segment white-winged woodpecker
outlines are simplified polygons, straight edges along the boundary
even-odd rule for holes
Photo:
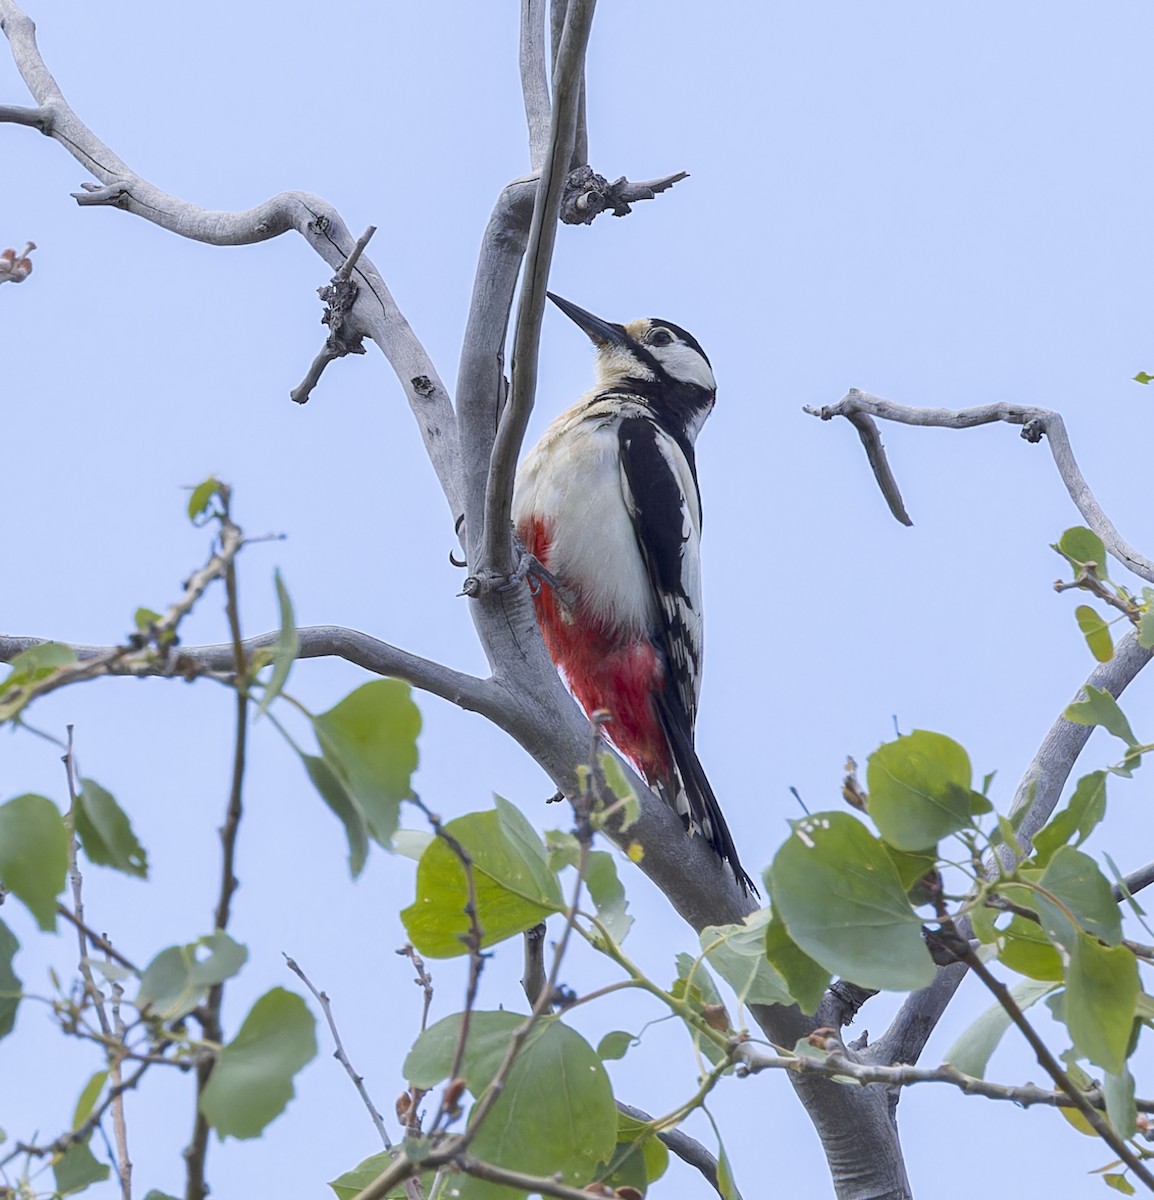
[[[551,300],[590,337],[596,348],[596,385],[556,419],[521,464],[515,486],[513,514],[519,537],[544,569],[534,600],[546,647],[585,711],[609,713],[606,733],[648,781],[730,866],[743,891],[757,892],[740,863],[735,844],[695,749],[694,736],[702,663],[702,612],[700,566],[701,503],[694,458],[694,440],[715,403],[716,386],[710,362],[694,336],[672,322],[650,318],[621,325],[606,321],[551,293]]]

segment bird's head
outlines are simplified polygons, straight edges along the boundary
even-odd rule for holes
[[[637,381],[699,396],[699,406],[712,406],[716,385],[709,359],[695,338],[683,328],[668,321],[652,318],[642,318],[624,325],[608,322],[550,292],[548,297],[589,336],[597,348],[598,385],[605,389]]]

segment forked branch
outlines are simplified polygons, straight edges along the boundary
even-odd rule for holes
[[[999,403],[959,410],[911,407],[891,402],[852,388],[838,404],[819,408],[807,407],[803,410],[825,421],[842,415],[858,427],[883,494],[898,519],[909,525],[898,489],[881,444],[874,418],[915,426],[963,429],[999,421],[1022,427],[1021,436],[1032,444],[1047,438],[1057,470],[1073,501],[1089,527],[1101,538],[1109,553],[1133,573],[1154,584],[1154,563],[1123,539],[1094,496],[1079,469],[1060,413],[1039,407]]]

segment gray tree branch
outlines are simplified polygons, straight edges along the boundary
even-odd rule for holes
[[[515,332],[509,399],[501,412],[489,467],[485,507],[482,558],[473,576],[507,578],[514,568],[509,527],[515,469],[535,398],[541,326],[562,198],[566,186],[573,149],[584,61],[596,0],[569,0],[555,71],[549,145],[534,202]]]
[[[875,418],[909,425],[961,429],[997,422],[1022,426],[1022,438],[1033,443],[1046,436],[1058,472],[1074,503],[1088,525],[1103,541],[1109,553],[1131,572],[1154,584],[1154,563],[1123,539],[1094,496],[1077,465],[1062,418],[1056,411],[1037,407],[1000,403],[959,410],[923,408],[900,405],[851,388],[838,404],[819,408],[806,407],[805,411],[826,421],[841,415],[850,420],[861,430]],[[871,462],[891,509],[901,506],[901,499],[874,426],[876,442]]]
[[[547,0],[521,0],[520,70],[523,96],[529,139],[531,170],[535,173],[542,171],[549,145],[551,105],[546,70],[545,26]]]
[[[387,356],[418,419],[427,451],[454,515],[465,515],[470,566],[500,568],[511,562],[508,504],[513,471],[531,401],[541,303],[555,221],[568,169],[583,154],[581,68],[593,0],[571,0],[553,84],[550,178],[542,187],[532,178],[513,182],[499,198],[483,241],[461,360],[458,421],[443,385],[370,260],[362,256],[354,273],[361,290],[352,314]],[[494,674],[481,681],[406,653],[355,631],[327,628],[302,631],[301,657],[335,653],[374,671],[392,674],[487,717],[517,740],[565,793],[576,796],[590,741],[589,723],[565,690],[542,644],[527,586],[505,591],[487,589],[470,602],[470,611]],[[185,237],[216,245],[241,245],[296,230],[335,271],[352,251],[355,241],[332,206],[308,193],[285,193],[246,213],[211,213],[174,198],[135,174],[75,117],[37,51],[32,24],[12,0],[0,0],[0,25],[39,109],[35,120],[0,109],[0,115],[41,128],[68,148],[101,185],[77,197],[82,203],[115,205]],[[909,1194],[890,1105],[876,1089],[852,1091],[821,1078],[795,1081],[823,1140],[838,1196],[846,1200]],[[686,838],[679,817],[629,771],[641,801],[641,816],[629,830],[612,833],[619,843],[643,848],[641,866],[693,928],[739,921],[752,906],[703,838]],[[529,265],[517,354],[520,380],[516,408],[501,421],[503,353],[512,298],[534,211],[540,216],[540,251]],[[759,1007],[754,1015],[771,1041],[790,1045],[813,1026],[794,1009]],[[205,669],[232,670],[232,646],[182,650]],[[617,189],[625,202],[659,192],[676,180],[672,177]],[[9,656],[29,644],[27,638],[0,641]],[[247,649],[269,643],[276,635],[246,641]],[[492,497],[493,520],[485,522],[486,496]],[[493,446],[498,424],[504,425],[499,453]],[[480,553],[491,537],[494,557]],[[143,663],[134,673],[154,673]]]
[[[28,116],[33,110],[1,107],[0,119],[35,126],[62,144],[103,186],[76,194],[82,205],[109,205],[124,209],[178,235],[218,246],[256,244],[294,229],[336,272],[349,256],[356,242],[337,210],[322,198],[302,192],[285,192],[246,212],[212,212],[170,195],[136,174],[75,115],[45,64],[36,43],[34,22],[11,0],[0,0],[0,28],[8,39],[17,68],[39,107],[35,121]],[[460,512],[457,427],[452,405],[433,364],[395,302],[382,276],[367,256],[360,257],[355,274],[361,288],[351,317],[358,328],[381,348],[399,380],[418,423],[427,452],[454,514]]]

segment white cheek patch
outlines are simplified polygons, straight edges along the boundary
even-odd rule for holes
[[[716,383],[710,366],[698,352],[690,347],[680,343],[675,342],[667,346],[649,346],[649,350],[670,377],[681,382],[692,384],[710,391],[716,391]]]

